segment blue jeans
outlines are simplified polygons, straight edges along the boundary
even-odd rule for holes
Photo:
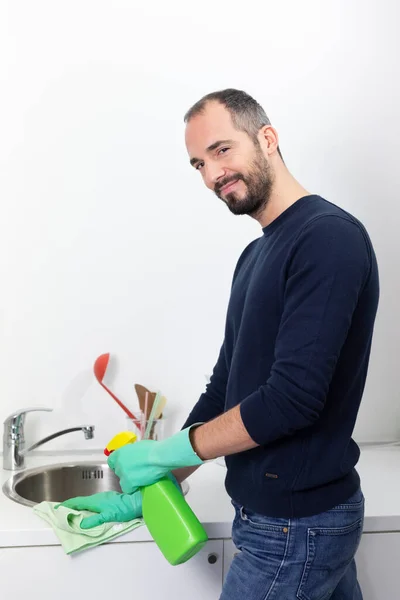
[[[360,488],[348,501],[326,512],[311,517],[291,519],[269,518],[255,513],[233,502],[236,513],[232,530],[233,542],[240,552],[235,556],[227,575],[220,600],[362,600],[362,594],[358,582],[354,557],[360,542],[364,520],[364,497]]]

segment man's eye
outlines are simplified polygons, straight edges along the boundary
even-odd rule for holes
[[[218,156],[221,153],[225,153],[225,152],[230,149],[228,147],[225,147],[218,149],[217,152]],[[204,162],[199,162],[195,167],[196,170],[200,170],[204,165]]]

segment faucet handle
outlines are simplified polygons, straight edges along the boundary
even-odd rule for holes
[[[18,429],[24,424],[25,417],[28,412],[39,411],[45,411],[50,412],[54,410],[52,408],[44,407],[28,407],[30,408],[18,409],[8,416],[4,421],[5,427],[12,427]]]

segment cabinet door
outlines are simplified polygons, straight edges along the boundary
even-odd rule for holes
[[[222,587],[223,542],[210,540],[200,552],[186,563],[173,567],[168,563],[153,542],[133,543],[109,543],[83,552],[74,556],[67,556],[59,546],[46,546],[0,549],[1,596],[15,600],[25,600],[29,598],[33,600],[65,600],[91,598],[98,600],[109,600],[117,597],[173,600],[218,600]]]
[[[400,565],[400,532],[393,533],[367,533],[363,534],[361,543],[356,558],[358,573],[358,577],[362,590],[363,596],[363,600],[379,600],[394,599],[400,597],[398,577]]]

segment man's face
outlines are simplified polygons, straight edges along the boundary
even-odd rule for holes
[[[233,214],[240,215],[246,214],[255,217],[265,208],[270,196],[274,179],[272,169],[259,144],[254,142],[246,132],[235,129],[229,111],[222,105],[216,102],[210,102],[206,107],[205,112],[194,117],[187,123],[185,137],[186,145],[190,158],[191,164],[200,172],[207,187],[215,192],[220,199],[224,201]]]

